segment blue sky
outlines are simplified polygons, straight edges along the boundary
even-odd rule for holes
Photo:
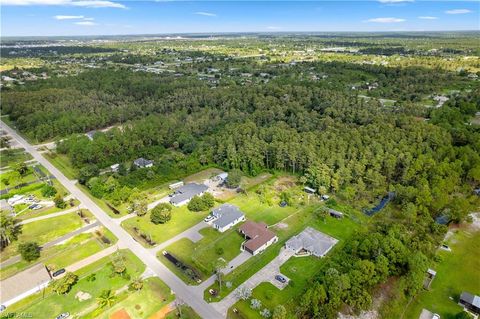
[[[0,0],[1,8],[1,36],[103,35],[208,32],[258,32],[315,31],[321,32],[338,31],[428,31],[451,30],[480,30],[480,1],[442,1],[400,0],[344,1],[166,1],[162,0],[152,1],[78,0]]]

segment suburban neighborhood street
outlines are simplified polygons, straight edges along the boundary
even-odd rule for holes
[[[108,229],[118,238],[120,246],[128,248],[153,271],[161,279],[172,289],[179,298],[185,301],[203,318],[207,318],[211,319],[224,317],[216,309],[203,300],[202,296],[191,293],[191,288],[175,275],[150,252],[145,248],[134,240],[120,225],[111,218],[70,180],[37,151],[36,147],[27,142],[11,128],[1,121],[2,128],[42,165],[76,198],[82,203],[83,207],[87,208],[96,217],[98,221]]]

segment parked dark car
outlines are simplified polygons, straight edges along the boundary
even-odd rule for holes
[[[276,275],[275,278],[276,280],[282,283],[286,283],[287,279],[280,275]]]
[[[64,273],[65,273],[66,270],[63,268],[58,270],[54,272],[53,272],[52,276],[55,277],[60,275]]]

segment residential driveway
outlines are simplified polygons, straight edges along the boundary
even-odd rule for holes
[[[68,214],[74,212],[78,211],[80,209],[77,207],[76,207],[63,211],[59,212],[41,216],[27,219],[20,222],[18,224],[24,225],[29,223],[47,219],[56,217]]]
[[[149,204],[148,205],[148,210],[150,210],[154,208],[156,206],[161,203],[169,203],[170,197],[168,196],[166,196],[162,198]]]
[[[159,251],[167,247],[177,241],[183,238],[187,238],[191,240],[193,242],[197,242],[203,238],[203,235],[200,234],[199,231],[205,228],[209,227],[209,225],[202,221],[201,222],[188,229],[181,233],[173,237],[166,241],[165,241],[154,247],[149,249],[152,253],[156,254]]]
[[[214,308],[223,315],[226,316],[229,308],[236,303],[239,299],[237,296],[237,291],[245,287],[252,290],[262,282],[269,282],[273,283],[282,290],[284,286],[278,286],[273,282],[275,281],[274,276],[280,273],[279,267],[284,264],[288,259],[294,255],[294,252],[282,248],[278,256],[238,287],[227,296],[219,302],[215,303],[210,303]]]

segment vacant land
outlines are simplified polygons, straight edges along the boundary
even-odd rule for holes
[[[9,149],[0,151],[0,167],[4,168],[9,166],[10,167],[15,165],[32,159],[32,156],[28,153],[25,152],[24,149],[16,148],[14,149]]]
[[[62,154],[48,152],[43,155],[49,160],[50,164],[51,163],[58,169],[68,178],[72,180],[76,178],[78,174],[78,172],[73,166],[70,162],[69,158],[66,155]]]
[[[142,232],[150,236],[152,240],[158,244],[178,234],[200,222],[207,214],[207,212],[190,212],[185,206],[172,209],[172,218],[168,223],[156,225],[150,221],[150,211],[145,216],[139,217],[135,217],[128,219],[122,223],[122,226],[133,236],[139,240],[142,244],[147,245],[138,234],[134,230],[134,226]]]
[[[171,253],[184,263],[196,269],[201,275],[201,279],[204,280],[212,275],[214,271],[216,262],[219,258],[223,258],[226,262],[230,261],[240,253],[240,246],[244,239],[238,232],[236,227],[224,233],[221,233],[212,228],[207,228],[199,231],[204,237],[195,244],[190,240],[185,238],[178,241],[167,247],[165,250]],[[160,251],[158,256],[160,260],[185,281],[189,283],[193,283],[191,279],[189,278],[162,255]]]
[[[78,283],[74,285],[70,292],[64,295],[58,295],[52,292],[50,288],[46,288],[44,292],[33,295],[9,307],[9,312],[19,312],[31,314],[32,318],[54,318],[61,313],[69,311],[72,316],[88,313],[92,311],[96,308],[96,298],[100,295],[103,290],[108,289],[115,291],[127,285],[131,280],[126,276],[113,275],[113,271],[110,265],[111,257],[106,257],[76,272],[79,277]],[[144,264],[135,256],[130,251],[120,251],[125,258],[125,263],[127,271],[131,278],[135,278],[141,274],[145,268]],[[88,293],[91,297],[85,301],[80,301],[75,297],[78,292]]]
[[[208,168],[208,169],[200,171],[200,172],[187,176],[184,180],[185,183],[190,183],[194,182],[201,183],[207,179],[209,179],[223,172],[223,171],[217,168]]]
[[[76,214],[68,214],[23,225],[22,226],[22,231],[18,238],[18,243],[33,241],[40,245],[44,244],[66,234],[67,234],[83,226],[83,220]],[[1,258],[2,261],[7,259],[17,254],[16,245],[15,243],[8,246],[2,251]]]
[[[148,318],[153,315],[167,304],[173,301],[174,297],[170,292],[170,288],[157,277],[153,277],[144,281],[144,287],[139,291],[129,291],[122,293],[118,296],[118,301],[114,306],[109,309],[99,309],[84,317],[85,319],[89,318],[108,319],[115,313],[118,311],[125,311],[129,314],[131,318]]]
[[[453,232],[455,233],[446,241],[452,251],[439,250],[438,254],[440,261],[430,267],[438,272],[429,291],[423,291],[413,300],[405,314],[404,318],[417,318],[424,308],[439,314],[443,318],[454,318],[452,317],[463,309],[457,304],[460,294],[465,291],[476,295],[480,295],[480,231],[474,231],[469,226],[465,226]]]

